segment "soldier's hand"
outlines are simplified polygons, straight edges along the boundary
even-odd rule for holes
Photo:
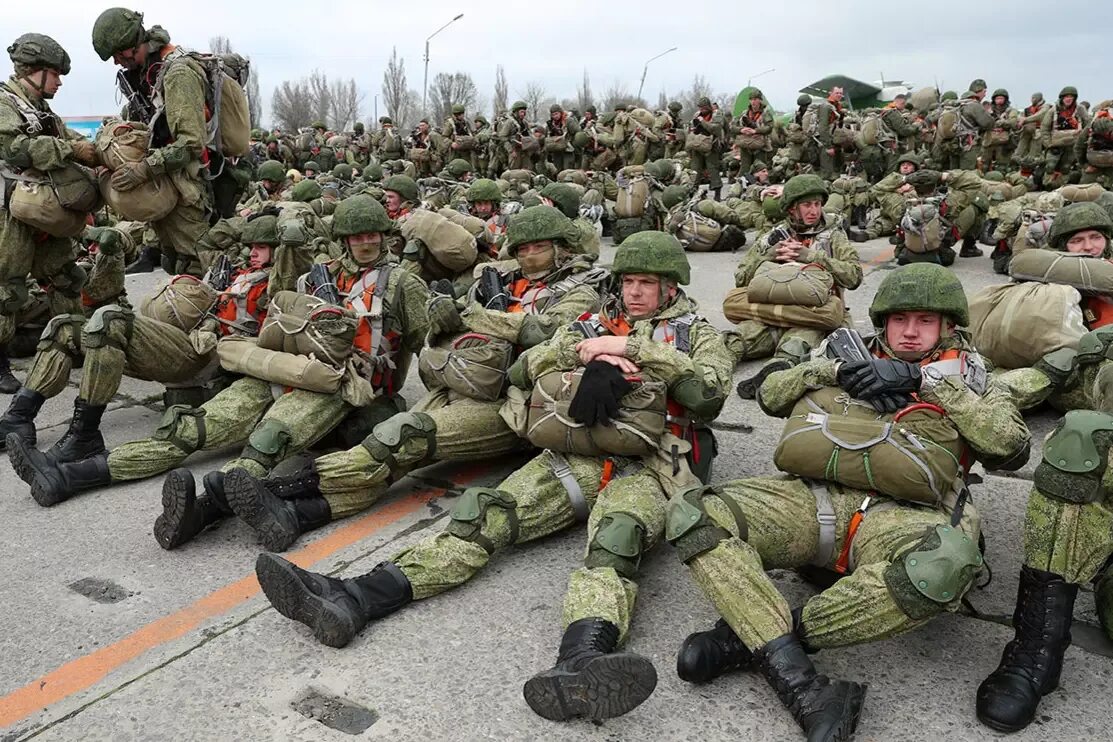
[[[152,175],[150,168],[144,160],[133,163],[124,163],[112,173],[111,182],[112,188],[119,192],[125,192],[133,190],[151,179]]]
[[[607,336],[587,339],[579,342],[575,348],[582,363],[589,364],[600,356],[604,355],[624,357],[627,345],[626,336]]]
[[[441,335],[454,333],[464,329],[465,327],[454,299],[448,296],[437,294],[430,298],[427,309],[430,324],[429,337],[433,338]]]
[[[120,253],[122,247],[118,233],[115,229],[108,227],[86,227],[83,235],[84,239],[97,245],[100,252],[106,255],[114,255]]]
[[[890,395],[903,396],[919,391],[922,379],[919,365],[897,359],[871,359],[858,365],[850,371],[845,366],[839,369],[839,385],[847,391],[852,397],[868,401],[877,398]]]
[[[572,418],[585,425],[607,424],[617,415],[620,408],[620,399],[632,388],[632,383],[627,380],[620,369],[602,360],[597,360],[588,364],[583,373],[578,389],[569,406],[569,413]]]
[[[189,338],[191,346],[197,354],[203,356],[208,354],[215,350],[219,340],[219,335],[214,331],[203,327],[195,329],[191,332]]]
[[[429,285],[430,291],[436,294],[452,297],[455,297],[453,284],[450,279],[439,279],[432,281]]]
[[[84,164],[91,166],[97,165],[97,151],[95,145],[89,140],[70,141],[74,159]]]

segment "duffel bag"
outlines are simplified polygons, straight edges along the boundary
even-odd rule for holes
[[[818,264],[782,263],[768,261],[761,264],[748,285],[748,301],[759,303],[811,307],[821,307],[827,303],[833,291],[835,281],[828,271]]]
[[[924,254],[937,251],[942,247],[943,239],[946,229],[936,207],[928,203],[911,205],[902,217],[901,224],[905,240],[904,245],[911,253]]]
[[[566,151],[567,145],[567,140],[564,134],[557,136],[550,136],[546,137],[544,147],[546,152],[551,153],[562,153]]]
[[[259,348],[315,358],[335,368],[342,368],[350,356],[358,322],[355,316],[350,310],[334,305],[312,296],[291,291],[279,291],[271,299],[268,305],[267,314],[259,334]]]
[[[482,401],[495,401],[502,396],[508,381],[508,371],[516,356],[513,345],[505,341],[478,333],[467,333],[423,349],[418,358],[419,375],[425,387],[431,391],[448,389],[471,399]]]
[[[685,250],[696,252],[707,252],[712,251],[722,235],[723,229],[722,225],[716,220],[706,217],[694,210],[688,210],[675,229],[675,235],[681,243]]]
[[[1113,150],[1102,150],[1088,149],[1086,155],[1087,163],[1092,166],[1102,168],[1113,168]]]
[[[806,478],[827,481],[908,501],[935,506],[951,491],[961,473],[964,445],[956,427],[947,419],[944,410],[934,405],[914,404],[892,415],[879,415],[872,406],[855,400],[844,405],[845,393],[838,388],[825,388],[807,394],[797,402],[786,424],[774,456],[774,464],[780,471]]]
[[[847,315],[844,303],[837,295],[832,295],[824,306],[816,307],[758,303],[749,301],[746,287],[738,287],[729,291],[723,303],[724,314],[729,321],[736,323],[749,319],[755,320],[771,326],[809,328],[824,330],[833,330],[845,325]]]
[[[1009,274],[1015,281],[1033,281],[1043,283],[1068,285],[1076,289],[1084,295],[1098,295],[1113,296],[1113,264],[1104,259],[1049,250],[1026,250],[1014,256],[1010,263]]]
[[[750,151],[761,151],[766,149],[767,145],[767,138],[760,134],[740,134],[736,136],[735,143],[742,149]]]
[[[45,173],[30,168],[15,176],[8,208],[13,218],[31,227],[55,237],[66,238],[78,236],[84,230],[87,215],[102,205],[99,190],[91,170],[73,163],[68,163],[61,168]]]
[[[711,152],[713,147],[713,140],[712,136],[695,133],[688,133],[685,142],[685,151],[691,153],[706,154]]]
[[[433,211],[421,209],[409,213],[401,222],[399,227],[402,234],[407,240],[420,240],[426,247],[441,266],[453,273],[458,273],[473,265],[477,256],[477,247],[475,237],[464,227]]]
[[[1073,147],[1080,133],[1079,129],[1058,129],[1051,132],[1046,146],[1050,148],[1068,148]]]
[[[1077,289],[1066,285],[1029,282],[989,286],[970,297],[970,331],[975,347],[997,367],[1009,369],[1029,367],[1048,353],[1064,348],[1077,348],[1081,336],[1086,332],[1081,307],[1081,297]],[[1046,251],[1028,250],[1013,256],[1012,263],[1023,255]]]
[[[345,372],[344,367],[336,368],[315,358],[258,347],[256,338],[236,336],[222,338],[216,347],[221,366],[228,372],[247,375],[277,385],[330,394],[339,391]]]
[[[218,299],[218,292],[208,284],[196,277],[189,275],[178,275],[171,278],[154,293],[142,301],[139,311],[142,316],[174,326],[187,333],[196,328],[207,315]]]

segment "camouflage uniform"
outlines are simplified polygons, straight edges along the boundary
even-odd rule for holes
[[[574,167],[575,163],[575,154],[572,145],[572,141],[576,134],[580,132],[578,121],[563,110],[559,104],[553,104],[550,109],[550,117],[546,124],[546,160],[559,172]],[[565,142],[564,148],[558,151],[550,148],[549,142],[559,138]]]
[[[754,89],[751,93],[751,104],[743,114],[732,123],[732,131],[739,154],[738,165],[738,171],[740,175],[752,172],[755,160],[772,152],[771,136],[774,126],[773,113],[771,107],[766,104],[761,91]],[[753,146],[742,146],[739,138],[744,128],[752,130],[751,140],[755,135],[765,142],[759,149]],[[753,105],[754,101],[761,102],[756,111]]]
[[[724,620],[726,625],[688,638],[677,664],[682,678],[706,680],[734,667],[760,669],[807,732],[814,732],[828,713],[851,722],[842,732],[851,732],[865,689],[819,677],[804,652],[885,639],[918,627],[945,611],[956,611],[984,563],[979,549],[980,515],[965,500],[961,478],[952,484],[935,506],[847,487],[831,481],[815,481],[784,475],[741,479],[679,493],[669,503],[666,537]],[[942,408],[952,431],[987,468],[1020,468],[1027,459],[1030,435],[1007,393],[991,386],[983,391],[976,377],[968,378],[918,364],[887,360],[915,371],[908,389],[918,385],[919,400]],[[963,325],[969,314],[960,282],[940,266],[922,264],[896,269],[880,286],[870,312],[874,325],[884,326],[884,317],[895,311],[936,311]],[[760,389],[760,405],[770,414],[787,418],[802,397],[847,384],[836,360],[818,359],[770,375]],[[767,575],[765,570],[809,566],[842,572],[846,575],[794,611]],[[944,351],[973,351],[964,335],[947,333],[923,362],[930,363]],[[731,638],[729,656],[709,654],[709,640],[726,635]],[[876,339],[871,347],[876,358],[893,358],[891,351]],[[779,682],[787,664],[797,680],[786,687]],[[845,405],[867,404],[840,390]],[[794,650],[778,664],[774,659],[790,647]],[[856,531],[849,531],[852,518],[861,522]],[[845,739],[816,734],[809,739]]]
[[[414,600],[425,599],[462,584],[477,574],[497,551],[560,531],[587,520],[588,540],[584,567],[572,573],[564,609],[565,635],[556,669],[533,677],[523,690],[528,703],[543,717],[561,720],[576,715],[614,716],[630,710],[651,693],[657,676],[647,659],[614,650],[627,633],[637,591],[636,578],[640,557],[659,541],[663,533],[665,497],[678,486],[696,481],[682,461],[676,461],[691,445],[667,433],[660,454],[637,460],[568,454],[542,453],[493,489],[469,489],[453,509],[447,530],[408,548],[367,575],[346,581],[332,580],[317,591],[310,613],[348,616],[347,629],[328,619],[310,618],[299,596],[321,578],[266,554],[257,562],[257,572],[267,595],[284,615],[318,625],[317,639],[332,646],[343,646],[371,619],[380,618]],[[654,378],[667,380],[670,395],[693,416],[706,421],[719,413],[729,381],[731,361],[715,328],[699,318],[689,324],[689,352],[653,339],[670,321],[691,316],[695,305],[681,293],[651,317],[632,322],[625,356]],[[674,284],[688,281],[688,267],[680,246],[670,236],[649,232],[636,234],[615,254],[615,272],[658,272]],[[575,347],[585,336],[576,326],[560,329],[553,339],[522,356],[511,375],[514,383],[529,386],[547,372],[573,370],[582,365]],[[592,702],[576,701],[557,676],[579,678],[593,685]],[[595,687],[585,668],[613,667],[609,687]],[[369,597],[365,610],[344,598],[352,588]],[[598,490],[612,466],[618,475]]]
[[[1066,86],[1060,92],[1057,102],[1044,116],[1041,126],[1042,139],[1045,149],[1043,183],[1045,188],[1055,188],[1065,184],[1070,173],[1078,164],[1075,147],[1077,140],[1065,146],[1052,146],[1052,139],[1056,132],[1075,130],[1080,132],[1090,124],[1090,117],[1087,111],[1078,105],[1077,89],[1072,86]],[[1068,107],[1064,102],[1065,97],[1072,97],[1074,102]]]
[[[960,100],[959,117],[964,123],[958,137],[960,149],[958,169],[971,171],[978,170],[978,162],[982,155],[981,140],[985,133],[994,127],[995,119],[982,107],[981,99],[975,94],[982,91],[967,91]]]
[[[1031,99],[1031,105],[1025,108],[1017,120],[1018,137],[1012,158],[1013,162],[1019,166],[1023,172],[1032,172],[1042,161],[1042,120],[1051,107],[1045,102],[1042,93],[1034,93]]]
[[[711,110],[709,98],[701,98],[698,104],[700,111],[689,123],[688,132],[712,137],[710,153],[690,152],[690,167],[697,172],[698,183],[708,183],[714,198],[718,198],[719,192],[722,185],[721,176],[721,166],[722,141],[724,134],[724,119],[721,112]]]
[[[985,133],[982,148],[983,171],[988,172],[994,169],[1007,170],[1016,144],[1014,135],[1018,128],[1020,115],[1018,111],[1010,105],[1008,91],[1004,89],[996,89],[993,94],[993,103],[989,111],[990,116],[994,119],[994,125]],[[991,141],[991,136],[1001,138],[1003,134],[1008,136],[1005,142],[996,144]],[[1004,103],[999,106],[996,102],[997,97],[1004,97]]]
[[[502,161],[508,169],[532,169],[534,158],[532,154],[523,151],[520,145],[521,140],[532,137],[532,127],[526,120],[527,105],[522,101],[515,101],[511,108],[511,114],[498,123],[494,139],[498,144],[503,154]]]
[[[405,155],[403,137],[397,132],[392,121],[389,117],[380,117],[380,129],[372,135],[372,149],[379,162],[402,159]]]

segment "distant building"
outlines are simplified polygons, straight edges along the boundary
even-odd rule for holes
[[[77,117],[63,117],[63,121],[67,127],[80,133],[90,139],[95,138],[96,133],[101,127],[102,123],[106,116],[79,116]]]

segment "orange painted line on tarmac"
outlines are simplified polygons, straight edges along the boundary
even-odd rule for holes
[[[893,247],[888,247],[881,252],[881,253],[870,260],[866,263],[866,267],[876,267],[892,259],[895,251]]]
[[[122,666],[149,651],[184,636],[207,620],[227,612],[255,597],[261,590],[255,575],[251,574],[208,595],[169,615],[145,625],[116,642],[71,661],[0,698],[0,728],[10,726],[51,705],[88,689]],[[287,554],[286,558],[302,567],[308,567],[361,540],[416,511],[444,492],[439,489],[424,489],[378,508],[299,550]],[[477,476],[482,468],[476,464],[456,473],[451,480],[457,484],[464,484]]]

